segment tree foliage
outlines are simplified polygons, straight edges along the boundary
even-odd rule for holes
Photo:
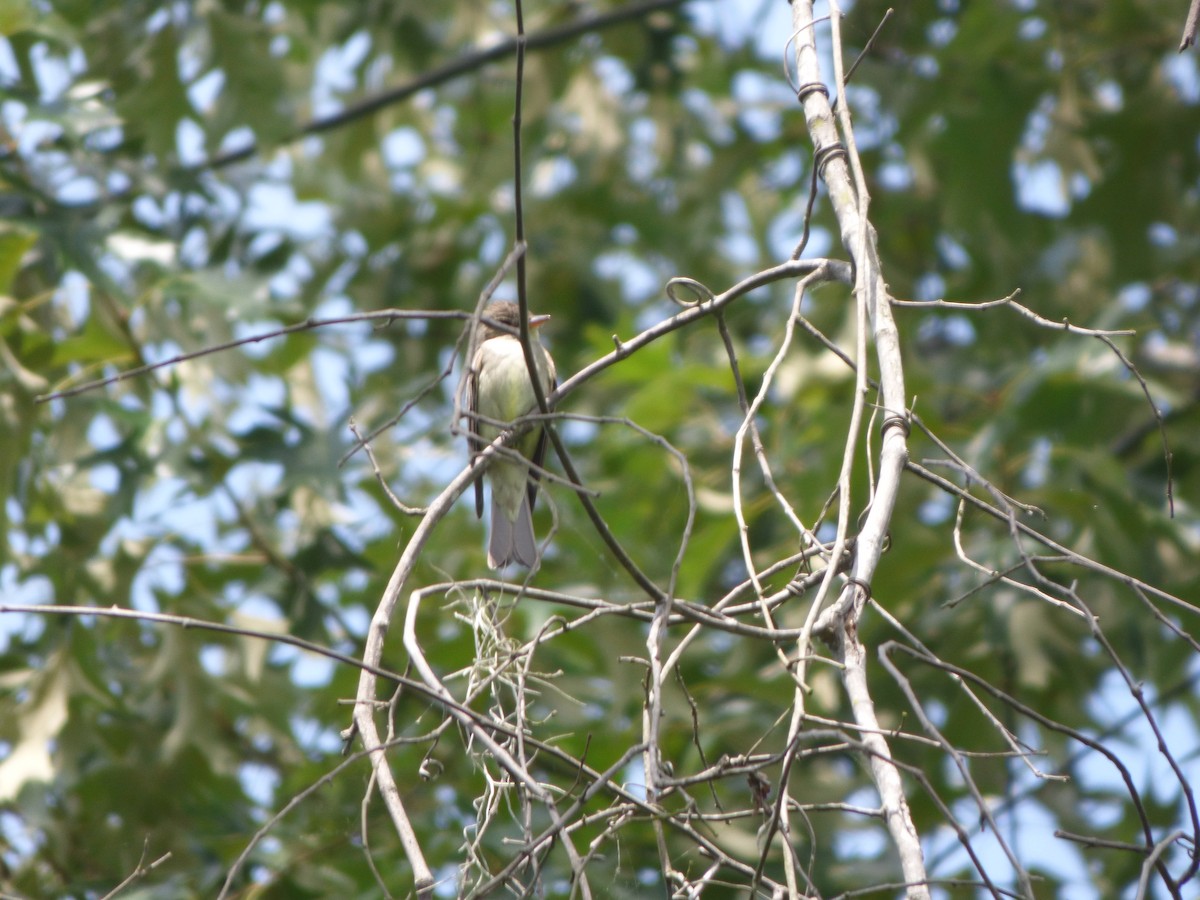
[[[828,21],[797,30],[786,2],[524,3],[522,44],[513,3],[46,2],[0,12],[0,487],[0,891],[13,896],[103,896],[132,875],[127,896],[405,896],[420,868],[379,788],[386,766],[439,893],[626,896],[902,894],[905,879],[880,798],[878,737],[893,756],[935,895],[1134,896],[1142,878],[1164,897],[1194,894],[1199,826],[1194,796],[1200,521],[1200,266],[1197,245],[1200,78],[1193,52],[1175,53],[1185,10],[1147,1],[905,4],[886,20],[844,89],[903,363],[908,460],[871,579],[847,581],[847,555],[820,589],[842,518],[853,555],[878,487],[889,411],[855,377],[885,378],[864,304],[865,252],[848,245],[804,115],[824,100],[798,81],[796,46],[814,42],[826,94],[837,97],[832,48],[852,63],[885,17],[886,3],[847,2],[837,45]],[[467,462],[459,390],[473,311],[486,296],[517,297],[517,203],[529,307],[554,316],[543,332],[567,384],[552,422],[582,487],[552,450],[535,522],[547,545],[539,571],[491,581],[472,504],[460,501],[424,534]],[[371,696],[387,750],[372,763],[351,723],[372,619],[386,596],[396,601]],[[866,649],[869,693],[881,735],[864,727],[838,629],[804,633],[818,593]],[[806,234],[803,259],[834,263],[725,292],[789,259]],[[388,584],[405,548],[420,548],[402,584]],[[523,48],[518,158],[514,168],[518,51]],[[585,499],[629,563],[600,535]]]

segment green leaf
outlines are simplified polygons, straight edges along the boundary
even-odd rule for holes
[[[289,88],[284,76],[284,62],[271,50],[272,30],[260,21],[225,11],[221,6],[208,6],[207,22],[209,26],[212,52],[212,67],[224,74],[224,84],[208,124],[212,150],[233,127],[248,126],[264,149],[271,146],[295,128],[289,114],[292,107]]]
[[[52,366],[64,366],[72,362],[127,362],[130,358],[130,349],[123,335],[115,332],[105,324],[100,317],[92,317],[87,320],[81,333],[56,343],[50,361]]]
[[[38,238],[38,233],[34,229],[7,224],[0,227],[0,291],[6,292],[10,290],[27,252],[34,246]]]
[[[0,35],[7,36],[34,28],[38,21],[37,12],[33,3],[28,0],[3,0],[0,4]]]
[[[142,137],[148,152],[164,161],[173,160],[176,155],[176,135],[179,122],[194,113],[179,71],[180,35],[174,26],[168,24],[152,36],[130,65],[119,88],[115,107],[123,121],[123,126],[133,136]]]

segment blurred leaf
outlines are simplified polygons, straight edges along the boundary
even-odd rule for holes
[[[25,255],[36,244],[38,233],[32,229],[10,226],[6,226],[0,232],[0,290],[9,291]]]
[[[238,126],[250,126],[260,144],[268,147],[296,128],[289,115],[291,104],[282,61],[271,49],[272,33],[270,28],[264,23],[213,6],[206,9],[212,52],[212,67],[224,75],[224,84],[209,122],[211,130],[210,149],[215,150],[221,139]]]
[[[193,112],[178,70],[179,34],[173,26],[167,25],[152,35],[130,64],[128,88],[119,92],[116,99],[116,108],[130,134],[142,137],[150,154],[171,161],[176,155],[176,130],[181,119]]]
[[[31,689],[31,696],[18,707],[13,718],[17,733],[12,741],[11,750],[0,764],[0,801],[12,802],[30,782],[49,782],[55,777],[55,767],[51,752],[59,732],[67,718],[69,685],[60,661],[47,667],[33,683],[26,686]],[[12,678],[26,673],[10,673],[7,679],[12,685],[25,681],[24,677]]]

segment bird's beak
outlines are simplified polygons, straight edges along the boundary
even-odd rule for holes
[[[551,317],[549,314],[543,314],[539,315],[530,315],[528,322],[530,328],[537,328],[549,321]]]

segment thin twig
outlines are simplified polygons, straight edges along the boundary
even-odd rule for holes
[[[144,841],[141,857],[135,869],[124,879],[110,891],[103,896],[100,900],[111,900],[129,886],[145,877],[155,869],[169,860],[173,854],[169,851],[147,865],[145,862],[149,841],[148,836]]]

